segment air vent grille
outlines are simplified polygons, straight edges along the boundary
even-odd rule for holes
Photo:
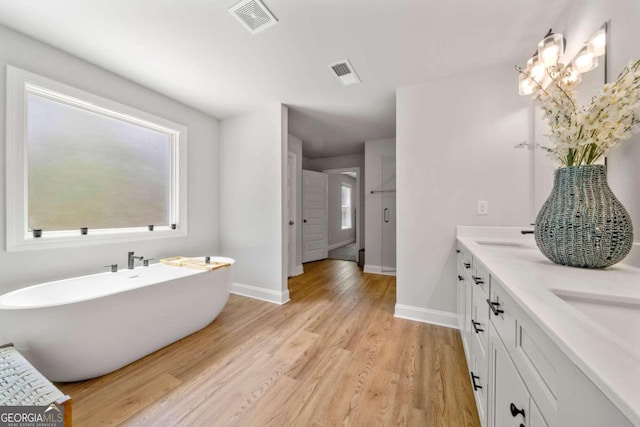
[[[329,67],[333,72],[334,74],[343,85],[347,86],[355,84],[362,82],[361,81],[354,68],[348,59],[346,59],[329,65]]]
[[[351,71],[346,63],[341,63],[334,65],[331,67],[334,71],[337,76],[340,77],[351,73]]]
[[[253,34],[257,33],[276,24],[278,22],[276,18],[260,0],[244,0],[232,6],[229,10],[230,12],[234,16]]]

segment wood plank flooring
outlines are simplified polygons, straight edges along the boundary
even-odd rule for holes
[[[218,318],[206,328],[115,372],[93,380],[57,385],[73,398],[74,426],[128,425],[151,426],[325,426],[342,425],[365,426],[479,426],[458,331],[394,318],[395,277],[365,274],[353,262],[327,260],[305,264],[305,274],[288,280],[292,301],[282,306],[233,295]]]

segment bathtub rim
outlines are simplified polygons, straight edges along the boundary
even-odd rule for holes
[[[18,293],[33,289],[76,279],[83,279],[95,277],[109,276],[115,273],[111,272],[102,272],[80,276],[70,277],[62,279],[45,282],[13,290],[0,295],[0,310],[22,310],[37,309],[70,305],[110,296],[119,293],[121,293],[136,289],[140,289],[169,281],[175,280],[180,278],[175,278],[164,281],[160,281],[154,282],[124,290],[120,290],[101,295],[69,301],[48,304],[28,305],[24,306],[8,305],[3,303],[4,298]],[[221,267],[220,269],[232,267],[236,260],[229,257],[215,256],[211,256],[211,261],[227,262],[230,266]],[[139,266],[132,270],[124,269],[117,270],[117,273],[140,270],[162,266],[172,267],[163,263],[155,263],[147,267]],[[184,277],[205,273],[215,273],[218,269],[212,271],[189,269],[189,274]],[[204,256],[200,257],[191,257],[191,258],[204,260]],[[173,267],[174,268],[183,268],[188,269],[185,267]]]

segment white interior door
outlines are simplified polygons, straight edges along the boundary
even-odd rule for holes
[[[291,277],[295,275],[296,259],[296,227],[295,223],[296,217],[296,208],[297,204],[296,197],[296,183],[295,179],[296,171],[296,156],[292,153],[288,153],[287,174],[287,192],[288,202],[287,206],[288,218],[288,276]]]
[[[328,222],[327,207],[328,175],[324,173],[303,170],[303,262],[308,262],[328,258]]]

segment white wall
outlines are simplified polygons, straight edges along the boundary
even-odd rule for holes
[[[349,176],[341,174],[328,174],[328,197],[327,201],[328,211],[328,239],[329,249],[338,247],[339,244],[355,242],[356,236],[356,232],[353,226],[355,222],[354,212],[352,209],[352,228],[344,230],[342,228],[342,183],[351,187],[351,206],[354,207],[356,200],[356,180]]]
[[[350,155],[327,157],[311,159],[305,159],[303,165],[304,169],[320,172],[327,170],[360,167],[360,201],[364,207],[364,196],[365,182],[364,178],[365,170],[365,165],[364,154],[353,154]],[[358,214],[360,233],[360,248],[366,248],[365,225],[365,210],[363,207]]]
[[[365,255],[365,271],[392,270],[396,268],[394,260],[390,259],[386,253],[383,261],[382,223],[383,197],[388,197],[387,193],[378,193],[372,194],[371,191],[381,190],[383,177],[382,162],[382,156],[395,156],[396,150],[396,138],[385,139],[365,142],[365,174],[364,178],[365,188],[365,237],[367,244]]]
[[[455,225],[527,225],[530,217],[530,168],[528,151],[513,149],[514,145],[527,139],[530,111],[528,99],[518,96],[516,73],[511,64],[397,90],[397,304],[420,308],[414,311],[424,320],[450,322],[456,318],[445,315],[455,311]],[[490,201],[489,216],[476,216],[476,203],[479,199]]]
[[[562,32],[567,40],[567,57],[573,57],[584,42],[606,21],[610,21],[607,57],[608,81],[614,81],[627,63],[640,58],[640,3],[636,0],[574,0],[559,18],[553,28],[558,32]],[[640,267],[640,193],[638,189],[640,183],[640,135],[636,134],[632,139],[625,141],[610,153],[608,160],[608,171],[609,183],[613,191],[630,213],[635,230],[635,243],[631,254],[624,262]]]
[[[287,146],[286,107],[276,104],[258,111],[223,120],[220,127],[220,177],[220,234],[222,253],[236,259],[233,292],[280,303],[286,302],[289,298],[287,286],[286,195],[286,166]]]
[[[219,160],[218,121],[211,117],[50,46],[8,29],[0,25],[0,100],[0,142],[0,210],[3,214],[0,223],[0,294],[20,287],[52,280],[105,271],[102,266],[115,263],[126,269],[127,251],[134,251],[139,255],[156,259],[179,255],[192,256],[219,253],[219,183],[218,164]],[[142,110],[184,125],[188,127],[188,167],[189,233],[187,237],[114,244],[54,249],[44,249],[15,252],[5,252],[5,131],[6,67],[7,63],[117,102]]]
[[[302,218],[303,209],[302,202],[302,177],[303,161],[302,140],[294,135],[288,134],[288,151],[297,155],[296,162],[296,191],[297,209],[295,222],[296,234],[296,266],[299,266],[301,272],[302,268]]]

